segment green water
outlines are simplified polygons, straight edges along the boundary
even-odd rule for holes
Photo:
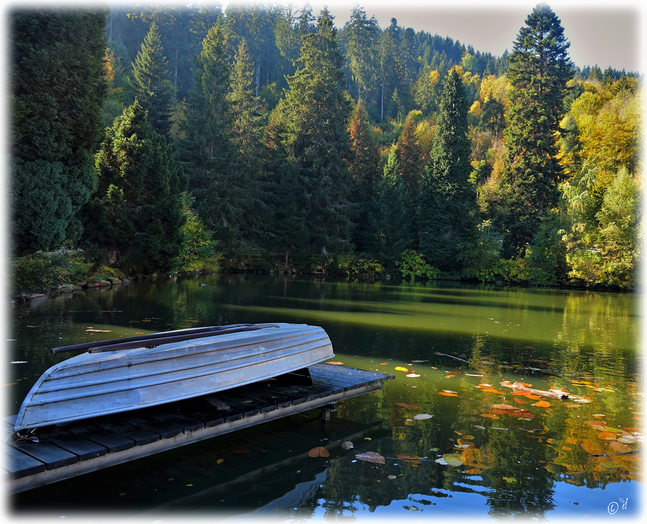
[[[105,291],[93,290],[13,308],[7,327],[5,392],[8,414],[15,414],[25,395],[43,371],[66,356],[49,354],[51,347],[178,328],[247,322],[300,322],[323,326],[332,340],[337,363],[396,375],[383,390],[338,403],[329,427],[321,427],[316,410],[10,497],[8,506],[17,514],[39,511],[58,517],[106,510],[141,516],[200,515],[216,519],[232,516],[289,520],[336,518],[410,520],[453,517],[502,518],[532,517],[538,519],[635,517],[641,509],[641,453],[627,454],[642,449],[642,357],[639,351],[639,300],[637,295],[595,292],[428,284],[372,283],[250,275],[216,275],[207,277],[139,282]],[[503,382],[525,382],[537,390],[564,389],[582,402],[515,395]],[[355,456],[371,450],[386,458],[384,465],[360,460]],[[330,447],[330,457],[309,458],[307,451],[321,445]],[[353,441],[353,449],[342,449],[343,441]],[[435,462],[442,455],[449,464]]]

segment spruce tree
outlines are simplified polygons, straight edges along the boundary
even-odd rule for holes
[[[231,78],[231,90],[227,96],[229,110],[231,159],[228,166],[229,182],[227,196],[229,209],[237,211],[238,217],[231,216],[230,221],[240,232],[238,239],[247,247],[258,247],[267,236],[267,225],[270,211],[266,202],[267,184],[263,167],[263,137],[266,118],[262,110],[262,104],[259,98],[254,95],[254,68],[249,56],[246,40],[242,38],[235,57]]]
[[[409,205],[409,193],[402,179],[398,174],[399,167],[396,152],[392,149],[389,154],[381,179],[378,185],[376,199],[371,202],[368,214],[368,229],[366,237],[367,251],[376,257],[389,268],[393,267],[403,251],[413,248],[415,237],[414,233],[415,223],[415,217]]]
[[[209,30],[202,44],[201,53],[197,56],[193,72],[194,78],[194,86],[187,105],[187,117],[182,130],[185,138],[179,144],[181,159],[188,165],[189,177],[189,189],[195,200],[196,211],[205,224],[215,231],[216,238],[225,244],[233,242],[236,235],[228,219],[227,201],[229,164],[231,155],[229,133],[231,128],[229,102],[227,97],[229,92],[231,67],[229,63],[228,46],[221,23],[219,19]]]
[[[10,185],[12,209],[10,219],[15,251],[20,254],[58,247],[66,239],[76,241],[80,240],[81,228],[77,213],[90,198],[97,184],[93,155],[102,138],[101,106],[107,92],[104,64],[106,42],[103,33],[107,13],[102,10],[55,9],[44,11],[16,11],[10,19],[12,40],[11,95],[10,99],[12,160]]]
[[[557,160],[558,146],[555,139],[563,113],[563,104],[567,83],[572,77],[572,66],[567,53],[569,44],[564,36],[560,21],[547,4],[538,4],[526,20],[526,25],[520,31],[509,59],[508,78],[511,87],[508,93],[509,103],[505,141],[507,149],[506,166],[506,178],[511,187],[510,198],[504,225],[504,253],[508,256],[525,253],[526,245],[531,242],[541,219],[558,201],[557,185],[562,171]]]
[[[305,35],[297,70],[288,80],[289,87],[282,107],[283,143],[287,150],[289,159],[295,163],[306,197],[303,203],[309,236],[310,251],[315,254],[340,252],[349,249],[350,225],[350,177],[346,160],[349,154],[349,140],[346,126],[350,115],[350,102],[343,90],[344,76],[341,69],[342,61],[331,16],[325,9],[317,21],[317,32]]]
[[[452,69],[447,77],[441,99],[437,130],[433,142],[429,160],[425,171],[419,205],[420,250],[429,264],[443,271],[455,271],[461,269],[460,256],[461,251],[467,244],[472,242],[476,233],[476,215],[477,209],[475,193],[469,182],[469,176],[471,171],[470,158],[471,147],[468,135],[467,114],[469,108],[460,76],[456,70]]]
[[[359,101],[353,114],[350,126],[350,149],[349,168],[353,185],[351,200],[354,206],[353,215],[353,231],[352,240],[357,251],[364,251],[366,247],[365,238],[369,225],[368,211],[374,200],[379,179],[379,171],[380,157],[379,150],[369,123],[368,114],[362,101]]]
[[[88,241],[101,248],[106,258],[116,258],[117,264],[127,272],[140,272],[146,274],[172,271],[180,252],[181,228],[183,221],[183,193],[186,189],[186,179],[180,167],[173,159],[165,138],[157,133],[147,119],[146,112],[136,99],[134,104],[126,108],[121,116],[116,119],[112,128],[108,128],[100,150],[96,156],[96,165],[99,176],[99,187],[84,212]]]
[[[136,96],[144,110],[148,111],[148,117],[155,130],[162,135],[168,137],[172,123],[171,116],[174,105],[174,88],[170,80],[170,72],[168,68],[168,62],[165,58],[161,39],[155,23],[153,21],[132,66],[132,72],[136,89]]]
[[[423,169],[422,152],[421,147],[415,133],[417,125],[416,114],[420,115],[419,111],[409,113],[406,118],[402,132],[398,140],[397,150],[398,164],[398,175],[402,180],[403,184],[407,191],[409,201],[408,205],[412,214],[417,216],[418,210],[418,203],[420,192],[420,185]],[[414,249],[418,247],[419,241],[419,234],[416,223],[414,234]]]

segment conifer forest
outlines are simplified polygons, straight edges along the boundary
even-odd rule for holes
[[[189,6],[133,3],[102,9],[60,8],[12,11],[9,18],[10,169],[7,177],[12,208],[8,216],[14,280],[57,283],[55,279],[108,267],[127,277],[230,269],[317,272],[354,276],[395,277],[634,290],[640,258],[641,133],[644,90],[642,74],[573,63],[558,13],[542,2],[532,9],[507,53],[497,57],[444,37],[400,26],[395,18],[384,28],[365,8],[349,6],[350,20],[340,26],[326,9],[316,13],[306,5],[193,3]]]

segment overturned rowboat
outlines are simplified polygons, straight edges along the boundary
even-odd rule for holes
[[[330,339],[322,327],[280,323],[222,326],[172,331],[137,337],[54,348],[53,352],[80,350],[86,351],[51,367],[41,376],[23,401],[15,422],[14,432],[143,408],[210,394],[301,370],[334,356]]]

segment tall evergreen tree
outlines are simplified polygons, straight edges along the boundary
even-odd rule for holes
[[[351,200],[355,207],[353,214],[353,231],[352,240],[357,251],[364,251],[366,247],[365,239],[369,225],[368,209],[374,200],[379,179],[379,169],[380,157],[379,150],[369,123],[368,114],[361,99],[356,106],[350,125],[350,149],[349,168],[353,184]]]
[[[172,271],[180,249],[183,214],[183,193],[186,189],[186,178],[180,167],[173,159],[165,138],[154,131],[140,102],[136,101],[133,105],[125,109],[123,114],[115,120],[113,127],[107,129],[103,144],[96,156],[96,164],[99,175],[99,187],[83,213],[86,220],[87,240],[100,247],[108,258],[114,257],[118,265],[128,272],[135,271],[147,273]]]
[[[460,270],[459,256],[466,243],[472,242],[476,233],[476,213],[477,209],[475,193],[469,182],[469,176],[471,171],[470,158],[471,147],[468,135],[467,114],[469,108],[460,76],[456,69],[452,69],[447,77],[440,104],[438,124],[424,178],[419,203],[420,250],[429,264],[441,270],[448,271]]]
[[[526,20],[526,25],[520,31],[509,59],[508,78],[510,83],[509,98],[508,126],[505,133],[505,141],[507,149],[506,166],[506,178],[511,187],[511,194],[504,226],[505,232],[504,253],[508,256],[525,253],[525,246],[530,243],[542,217],[557,203],[558,197],[557,185],[561,172],[557,158],[558,148],[555,138],[563,112],[563,101],[568,80],[572,78],[573,70],[567,51],[569,44],[564,36],[560,21],[547,4],[538,4]]]
[[[155,130],[164,136],[168,136],[172,124],[171,119],[174,103],[174,88],[170,80],[170,73],[167,59],[165,58],[161,39],[157,28],[157,24],[153,22],[142,44],[132,67],[132,72],[136,89],[136,96],[144,110],[148,112],[148,117]]]
[[[231,127],[228,94],[230,86],[231,67],[228,61],[227,42],[220,20],[209,29],[204,40],[194,68],[194,88],[187,104],[187,117],[183,127],[184,139],[180,144],[181,158],[189,167],[189,189],[195,199],[196,210],[203,221],[216,232],[216,238],[225,243],[235,235],[228,218],[227,202],[229,161],[231,156],[229,134]]]
[[[101,109],[107,90],[104,65],[106,43],[103,33],[107,14],[102,10],[55,10],[15,12],[10,19],[12,40],[11,97],[11,144],[12,148],[11,199],[13,210],[10,220],[16,251],[20,254],[58,247],[65,239],[78,240],[82,231],[76,213],[89,200],[98,180],[92,156],[101,141],[102,120]]]
[[[239,231],[239,240],[248,247],[258,246],[266,235],[269,213],[269,208],[266,203],[267,184],[265,179],[263,167],[263,136],[266,117],[263,113],[260,99],[254,95],[254,69],[249,56],[246,40],[242,38],[234,62],[231,78],[231,91],[227,96],[231,128],[229,140],[232,153],[228,168],[230,182],[226,196],[230,210],[237,209],[239,215],[236,219],[232,216],[230,221]]]
[[[323,10],[317,22],[317,32],[304,36],[297,72],[287,80],[290,88],[285,97],[281,118],[285,130],[283,142],[288,152],[288,157],[296,163],[306,196],[304,204],[309,234],[310,251],[314,253],[339,252],[349,248],[350,222],[350,178],[346,160],[349,154],[349,140],[346,126],[350,115],[350,102],[342,89],[344,78],[341,68],[342,60],[332,19],[327,10]]]
[[[406,250],[414,248],[414,239],[415,217],[409,205],[409,195],[407,189],[398,173],[399,169],[396,152],[392,149],[389,154],[382,176],[377,188],[377,198],[371,202],[368,215],[368,229],[366,239],[367,250],[376,257],[388,267],[393,268],[400,255]]]
[[[398,141],[397,153],[398,161],[398,173],[407,191],[409,197],[409,201],[408,205],[414,217],[418,211],[418,204],[423,167],[421,147],[415,134],[417,124],[416,113],[420,116],[420,112],[415,112],[410,112],[405,121],[403,129]],[[416,230],[414,236],[414,246],[417,247],[418,243],[418,231]]]

